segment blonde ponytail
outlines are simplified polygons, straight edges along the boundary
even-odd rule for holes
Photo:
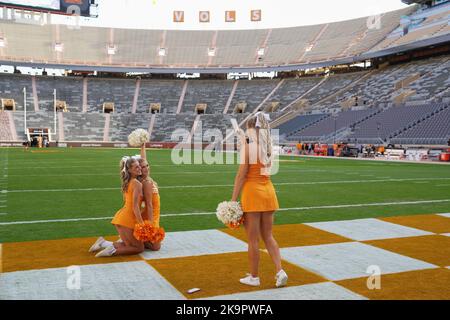
[[[268,120],[263,112],[258,112],[255,116],[251,117],[247,122],[247,134],[250,140],[256,142],[258,141],[258,157],[261,163],[268,167],[272,166],[272,160],[273,150],[271,134],[270,129],[270,125]]]
[[[261,162],[266,166],[271,166],[273,149],[270,129],[270,125],[265,115],[262,112],[257,114],[257,123],[260,127],[256,129],[259,131],[260,145],[260,154]]]
[[[130,176],[129,170],[134,162],[138,160],[128,157],[124,157],[120,162],[120,170],[121,184],[121,188],[123,193],[126,193],[131,179],[131,174]]]

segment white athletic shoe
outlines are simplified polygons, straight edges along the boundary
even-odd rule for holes
[[[116,251],[115,247],[114,246],[110,246],[97,253],[95,257],[109,257],[113,255]]]
[[[282,287],[286,286],[288,279],[288,277],[285,271],[284,270],[280,270],[276,275],[275,280],[276,278],[276,287]]]
[[[260,285],[260,281],[259,277],[254,277],[250,274],[247,274],[247,277],[240,279],[240,283],[251,286],[258,286]]]
[[[103,237],[99,237],[96,241],[91,247],[89,250],[89,252],[94,252],[98,251],[102,249],[102,245],[105,240]]]

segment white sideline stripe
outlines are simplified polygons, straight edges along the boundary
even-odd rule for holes
[[[397,179],[375,180],[355,180],[341,181],[337,180],[331,181],[301,182],[295,182],[273,183],[275,186],[292,185],[303,185],[336,184],[344,184],[376,182],[404,182],[408,181],[433,180],[450,180],[450,178],[412,178],[410,179]],[[69,189],[57,189],[15,190],[1,190],[0,193],[11,193],[34,192],[63,192],[86,191],[93,191],[116,190],[121,190],[117,187],[111,187],[109,188],[91,188]],[[159,186],[159,189],[173,189],[196,188],[225,187],[233,187],[235,184],[225,184],[221,185],[201,185],[167,186]]]
[[[450,199],[440,199],[438,200],[407,201],[401,202],[373,203],[355,204],[336,205],[324,206],[304,207],[282,208],[277,211],[301,211],[321,209],[330,209],[347,208],[354,207],[377,206],[409,205],[433,203],[450,202]],[[35,224],[42,223],[69,222],[87,221],[104,220],[111,219],[114,217],[99,217],[95,218],[85,218],[63,219],[46,220],[26,221],[4,222],[0,222],[0,226],[9,225]],[[217,212],[197,212],[195,213],[164,214],[161,214],[162,217],[175,217],[186,216],[209,215],[215,215]]]
[[[92,165],[87,165],[85,166],[39,166],[39,169],[63,169],[82,168],[92,168]],[[205,164],[207,163],[198,164],[192,163],[194,164],[184,164],[182,165],[203,166],[212,166],[210,165],[219,166],[225,166],[236,165],[239,163],[225,164]],[[150,162],[151,167],[174,167],[178,165],[172,164],[151,164]],[[102,168],[119,168],[119,164],[112,164],[110,165],[103,165]],[[10,171],[15,171],[13,170],[20,171],[18,170],[23,171],[27,169],[27,168],[20,167],[22,168],[16,168],[15,167],[7,169]],[[99,162],[98,160],[97,163]]]
[[[45,174],[37,174],[33,175],[23,174],[14,174],[9,176],[14,177],[49,177],[54,176],[58,177],[65,176],[118,176],[118,173],[77,173],[63,174],[65,173],[57,174],[49,174],[43,173]],[[158,172],[152,173],[153,176],[166,175],[172,175],[193,174],[206,174],[210,173],[213,174],[218,173],[216,174],[229,173],[236,173],[238,170],[223,170],[221,171],[190,171],[168,172]],[[321,172],[327,172],[327,170],[306,170],[303,168],[294,170],[283,170],[278,173],[289,173],[296,172],[300,174],[312,173]]]

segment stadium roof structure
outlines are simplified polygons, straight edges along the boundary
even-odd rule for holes
[[[419,4],[423,4],[431,2],[430,0],[402,0],[402,2],[409,5],[412,4],[416,3]]]
[[[171,30],[152,30],[88,27],[84,26],[77,28],[72,26],[51,24],[35,25],[4,20],[0,20],[0,64],[83,70],[168,73],[185,72],[219,73],[232,72],[281,71],[304,69],[356,62],[375,57],[450,40],[449,32],[441,34],[430,39],[423,39],[392,48],[381,48],[372,50],[400,25],[401,17],[411,14],[417,9],[414,5],[407,8],[385,13],[377,17],[366,17],[338,22],[300,27],[248,30],[189,31]]]

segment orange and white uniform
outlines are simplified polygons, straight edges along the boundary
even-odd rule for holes
[[[152,196],[153,217],[152,221],[151,222],[154,227],[160,227],[160,199],[159,190],[157,184],[154,180],[151,180],[153,185]],[[149,218],[145,210],[145,206],[143,208],[141,203],[141,212],[143,220],[149,220]]]
[[[259,162],[256,164],[249,164],[249,168],[243,186],[241,196],[241,205],[243,212],[247,213],[256,212],[272,212],[278,210],[279,206],[275,190],[269,175],[263,175],[262,172],[264,165]]]
[[[124,202],[124,206],[116,213],[111,223],[115,225],[126,227],[130,229],[134,229],[135,225],[137,222],[136,217],[133,211],[134,205],[133,201],[134,185],[135,179],[131,179],[129,183],[127,190],[123,195]],[[142,193],[139,197],[139,203],[142,203],[143,199]]]

